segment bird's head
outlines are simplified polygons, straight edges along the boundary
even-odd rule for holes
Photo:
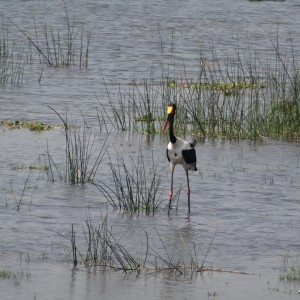
[[[169,124],[169,122],[174,120],[175,113],[176,109],[176,104],[169,104],[167,110],[167,117],[164,124],[162,131],[165,132],[166,129]]]

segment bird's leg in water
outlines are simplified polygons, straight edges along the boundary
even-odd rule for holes
[[[187,182],[188,190],[187,195],[188,193],[188,212],[190,215],[190,192],[189,177],[188,172],[186,169]]]
[[[171,188],[169,196],[169,201],[168,216],[170,213],[170,209],[173,207],[171,207],[173,196],[173,180],[174,168],[172,165],[171,180]]]

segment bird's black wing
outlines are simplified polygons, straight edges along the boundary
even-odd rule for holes
[[[169,162],[170,162],[170,158],[168,152],[169,154],[169,150],[167,148],[166,151],[166,155]]]
[[[196,152],[194,148],[190,148],[192,149],[182,150],[182,155],[184,159],[187,164],[191,164],[196,163],[197,159],[196,158]]]

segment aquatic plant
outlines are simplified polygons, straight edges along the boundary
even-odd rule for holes
[[[23,188],[22,193],[19,199],[16,198],[12,185],[12,180],[10,184],[11,188],[11,191],[14,198],[16,204],[15,209],[19,210],[22,203],[22,202],[25,192],[28,182],[32,172],[32,170],[30,170],[28,175],[25,181]]]
[[[10,279],[13,275],[13,273],[11,271],[7,270],[0,270],[0,278],[3,279]]]
[[[23,51],[24,51],[23,47],[17,47],[11,40],[9,36],[9,32],[6,20],[2,18],[1,26],[0,45],[0,86],[4,86],[8,83],[15,85],[21,85],[23,80],[24,68]]]
[[[299,255],[294,256],[294,257],[288,254],[289,255],[285,255],[283,259],[283,273],[279,275],[280,280],[293,281],[300,281],[300,264]]]
[[[63,124],[65,135],[65,169],[64,167],[65,173],[63,177],[47,148],[46,154],[48,158],[46,163],[48,168],[48,179],[54,182],[54,176],[53,171],[56,170],[61,180],[64,178],[65,181],[74,184],[84,184],[88,182],[93,182],[96,175],[103,160],[106,149],[106,143],[108,136],[107,134],[102,141],[101,138],[97,132],[94,132],[83,117],[83,126],[78,126],[75,124],[69,124],[67,114],[64,119],[56,110],[49,106],[50,109],[55,112]]]
[[[111,205],[115,209],[123,209],[129,212],[144,212],[147,214],[153,213],[159,209],[163,201],[162,197],[163,193],[160,188],[161,178],[163,169],[160,162],[153,159],[144,157],[142,151],[139,151],[138,156],[125,159],[121,153],[116,153],[113,159],[110,155],[108,164],[110,168],[112,176],[112,182],[109,184],[103,180],[99,180],[93,183]]]
[[[105,113],[104,116],[113,127],[116,130],[121,131],[142,132],[146,134],[154,134],[160,132],[160,125],[164,119],[165,115],[164,108],[167,106],[162,107],[161,103],[162,101],[161,97],[163,85],[156,85],[151,75],[149,79],[144,79],[143,84],[138,84],[134,82],[130,84],[128,90],[124,91],[119,89],[117,104],[112,100],[104,78],[103,79],[109,102],[109,107],[104,107],[98,99],[99,104]]]
[[[49,166],[43,165],[38,165],[33,164],[29,165],[16,165],[11,168],[13,170],[22,170],[26,169],[33,170],[48,171],[49,170]]]
[[[52,125],[48,125],[38,121],[34,121],[18,120],[2,120],[0,123],[0,125],[7,127],[10,129],[16,129],[27,128],[31,130],[32,131],[37,131],[39,132],[44,131],[55,128],[57,128],[60,126]]]
[[[198,63],[199,69],[196,79],[194,73],[189,74],[186,66],[174,63],[173,66],[158,70],[159,74],[155,74],[156,69],[151,70],[151,75],[140,83],[134,82],[128,86],[127,90],[119,90],[118,101],[114,101],[111,97],[106,86],[110,107],[105,109],[105,117],[116,130],[154,134],[161,132],[161,128],[165,113],[165,108],[168,102],[176,102],[178,109],[178,116],[175,126],[175,131],[183,135],[188,134],[193,134],[199,138],[218,138],[237,139],[248,138],[252,139],[269,138],[298,138],[300,134],[300,74],[292,42],[291,43],[290,52],[281,53],[279,43],[271,41],[274,47],[269,56],[270,61],[260,60],[257,54],[250,54],[247,60],[238,48],[236,58],[218,58],[213,48],[211,58],[201,57]],[[162,79],[154,81],[160,75]]]
[[[41,62],[46,62],[49,66],[58,67],[71,67],[88,68],[89,48],[91,36],[91,32],[89,29],[85,30],[84,25],[77,27],[77,23],[75,15],[70,19],[66,3],[64,2],[66,28],[62,29],[56,29],[46,23],[40,26],[42,27],[41,31],[37,29],[37,25],[34,21],[35,34],[26,33],[21,27],[11,20],[11,22],[25,37],[34,48],[38,51],[39,57]]]
[[[83,236],[75,233],[75,226],[72,224],[69,234],[60,236],[69,241],[72,246],[64,246],[67,261],[71,261],[75,269],[78,265],[91,266],[96,266],[105,269],[121,270],[125,272],[135,272],[138,274],[142,272],[174,272],[175,275],[181,275],[188,271],[196,272],[213,271],[213,269],[204,266],[209,252],[217,232],[216,230],[205,254],[201,266],[198,262],[199,260],[195,244],[188,246],[181,235],[180,239],[175,241],[174,247],[167,248],[163,239],[156,229],[156,233],[161,243],[160,249],[156,249],[150,244],[148,232],[144,231],[144,239],[141,240],[141,252],[138,256],[136,247],[123,246],[122,240],[126,238],[123,233],[119,234],[114,232],[112,227],[108,221],[108,214],[101,217],[101,223],[94,225],[90,216],[87,216],[83,230],[85,242],[78,240],[75,236]],[[192,252],[189,248],[193,248]]]

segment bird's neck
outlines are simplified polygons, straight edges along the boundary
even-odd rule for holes
[[[175,135],[174,134],[173,121],[172,117],[171,120],[169,122],[169,133],[170,141],[173,145],[175,143],[177,139]]]

